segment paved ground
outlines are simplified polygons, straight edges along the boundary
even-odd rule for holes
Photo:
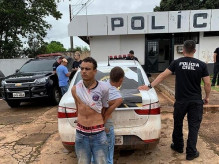
[[[0,163],[3,164],[31,163],[37,159],[41,152],[41,149],[43,145],[51,135],[57,133],[57,115],[56,108],[47,106],[41,106],[42,103],[30,104],[23,105],[21,108],[15,109],[10,109],[5,102],[1,100],[0,103]]]
[[[58,164],[62,163],[69,164],[77,164],[75,153],[66,153],[61,143],[57,128],[57,107],[45,106],[41,106],[42,103],[31,104],[27,104],[17,109],[10,109],[4,101],[0,101],[0,164],[21,164],[26,163],[49,164]],[[137,164],[153,163],[155,164],[160,163],[164,164],[171,163],[181,164],[188,163],[185,159],[185,154],[179,154],[172,151],[169,147],[171,140],[171,136],[173,125],[172,112],[173,110],[171,101],[159,93],[159,97],[162,107],[162,111],[161,115],[162,121],[162,129],[160,142],[154,150],[150,151],[129,151],[115,152],[115,164]],[[198,142],[198,148],[200,152],[200,157],[189,163],[195,163],[214,164],[219,163],[219,148],[218,150],[219,140],[218,135],[213,136],[209,134],[208,128],[212,121],[216,124],[214,126],[218,125],[219,121],[217,119],[219,115],[216,113],[209,112],[204,115],[203,123],[201,127],[200,136]],[[185,119],[184,137],[186,141],[187,133],[187,124]],[[218,128],[214,127],[216,133]]]

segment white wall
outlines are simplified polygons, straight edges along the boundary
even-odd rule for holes
[[[219,47],[219,36],[207,37],[203,37],[203,32],[200,33],[200,37],[199,44],[200,44],[199,49],[199,59],[207,63],[213,63],[213,55],[216,48]]]
[[[139,62],[143,65],[144,65],[145,57],[145,35],[118,35],[114,36],[94,36],[90,38],[90,44],[91,56],[95,58],[96,60],[101,61],[107,61],[108,57],[108,56],[113,55],[111,56],[118,55],[128,54],[130,50],[133,50],[135,52],[135,56],[139,59]]]
[[[181,45],[174,45],[174,60],[177,59],[184,56],[183,55],[182,53],[177,53],[177,46],[183,46],[183,44]],[[196,44],[196,54],[195,52],[194,57],[201,60],[199,57],[199,48],[200,50],[199,46],[200,48],[200,44]]]
[[[0,69],[5,76],[11,75],[11,74],[15,73],[16,69],[22,68],[20,67],[27,61],[31,59],[26,58],[28,59],[24,58],[26,59],[0,59]]]

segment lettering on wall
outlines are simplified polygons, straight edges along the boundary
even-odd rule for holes
[[[206,13],[196,13],[198,14],[194,14],[193,23],[193,27],[196,28],[203,28],[207,27],[207,23],[198,24],[198,18],[201,19],[199,18],[207,19],[208,14]]]
[[[219,14],[219,9],[213,9],[211,10],[194,10],[178,11],[156,12],[150,13],[122,14],[114,15],[116,14],[108,15],[93,15],[88,18],[87,22],[88,22],[86,27],[84,26],[86,19],[83,19],[83,22],[81,21],[84,16],[78,16],[78,19],[73,19],[70,24],[72,24],[69,30],[69,35],[74,34],[73,36],[86,36],[88,30],[93,36],[98,35],[112,35],[135,34],[160,33],[190,32],[213,31],[219,31],[219,23],[214,23],[219,21],[219,17],[215,15]],[[88,28],[87,29],[82,31],[82,27]],[[95,19],[98,20],[102,20],[96,23]],[[74,35],[78,33],[80,35]]]
[[[156,26],[155,23],[155,16],[152,16],[152,25],[151,29],[165,29],[165,26]]]
[[[131,18],[131,26],[132,30],[140,30],[144,29],[144,24],[145,22],[144,17],[140,16],[135,16]],[[136,21],[140,21],[140,26],[136,26],[135,23]]]
[[[182,16],[180,15],[178,15],[177,18],[178,18],[177,21],[177,29],[180,29],[181,27],[181,20]]]
[[[207,13],[203,12],[202,13],[198,13],[190,14],[190,17],[192,17],[192,22],[189,22],[192,24],[193,30],[194,31],[195,31],[194,29],[202,29],[207,27],[207,20],[211,18],[211,15],[210,15],[206,12]],[[142,30],[146,29],[149,24],[146,24],[145,18],[143,16],[139,15],[140,16],[132,16],[130,25],[132,30]],[[150,22],[151,27],[148,27],[152,30],[155,30],[160,31],[158,30],[163,30],[166,28],[165,25],[159,25],[158,27],[158,24],[163,20],[159,19],[159,15],[156,16],[156,12],[155,14],[151,16],[151,24]],[[111,17],[111,31],[115,31],[115,28],[120,28],[126,26],[128,26],[128,24],[124,24],[124,18],[120,17]],[[176,20],[175,19],[171,21],[176,21],[176,25],[176,29],[181,29],[182,27],[182,17],[181,13],[182,13],[180,10],[179,14],[176,15]],[[136,27],[136,23],[137,21],[139,25],[137,26]],[[169,32],[171,32],[170,30]],[[173,30],[172,32],[174,32]],[[219,29],[219,26],[218,27]],[[189,29],[188,30],[189,32]]]
[[[124,26],[124,22],[123,18],[119,17],[114,17],[116,18],[111,18],[111,23],[112,31],[114,31],[116,27],[123,27]]]

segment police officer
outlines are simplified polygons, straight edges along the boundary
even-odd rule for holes
[[[219,85],[219,47],[215,49],[217,50],[214,51],[214,75],[212,81],[212,85],[210,86],[215,86],[216,80],[217,78],[217,85]]]
[[[134,51],[132,50],[130,50],[127,58],[125,59],[128,60],[134,60],[138,61],[138,58],[134,56]]]
[[[174,127],[173,131],[172,138],[173,143],[171,144],[171,148],[175,151],[179,153],[183,153],[183,149],[184,145],[182,129],[183,125],[183,119],[187,113],[187,118],[189,127],[189,131],[187,143],[186,154],[186,160],[192,160],[198,157],[199,153],[196,148],[198,133],[203,113],[203,100],[206,105],[209,101],[209,97],[211,86],[209,74],[207,69],[207,65],[203,62],[199,60],[194,58],[194,53],[196,52],[195,48],[196,44],[193,40],[188,40],[184,42],[183,51],[184,57],[178,59],[173,61],[168,68],[155,79],[152,83],[147,86],[141,86],[137,89],[144,90],[148,90],[158,84],[168,76],[175,72],[176,77],[175,92],[175,98],[176,100],[174,106]],[[205,97],[202,101],[201,88],[201,78],[204,82]]]

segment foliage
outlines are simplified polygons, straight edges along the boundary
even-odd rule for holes
[[[0,0],[0,54],[0,58],[10,58],[18,56],[21,52],[22,42],[23,39],[30,40],[28,41],[34,40],[39,43],[39,45],[43,44],[43,39],[46,35],[49,28],[51,28],[51,25],[47,23],[44,19],[45,17],[50,15],[56,19],[60,19],[62,14],[58,10],[57,12],[57,7],[56,0]]]
[[[89,52],[90,51],[88,47],[87,46],[83,46],[79,47],[81,46],[77,46],[72,50],[74,51],[85,52]],[[68,50],[69,51],[71,51],[70,47]]]
[[[89,51],[90,51],[85,45],[83,48],[82,46],[82,51],[88,52]]]
[[[59,43],[61,42],[55,41],[51,41],[46,47],[46,53],[48,53],[61,52],[66,51],[66,50],[63,45],[64,44]]]
[[[219,7],[219,1],[217,0],[190,0],[186,1],[178,0],[161,0],[160,5],[161,6],[156,6],[154,9],[154,11],[172,11],[189,10],[207,9],[218,9]]]
[[[47,48],[48,43],[46,42],[40,43],[39,41],[35,40],[29,40],[28,43],[29,47],[23,50],[23,54],[26,54],[24,55],[30,57],[28,58],[33,58],[40,54],[46,54]]]
[[[78,46],[77,45],[74,49],[73,47],[73,51],[80,51],[81,53],[82,49],[82,48]]]

